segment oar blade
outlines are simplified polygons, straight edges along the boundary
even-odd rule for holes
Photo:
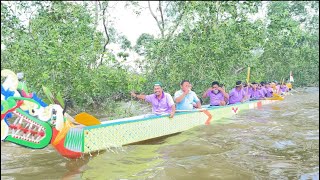
[[[250,78],[250,67],[248,67],[247,72],[247,78],[246,79],[248,85]]]
[[[265,99],[268,100],[284,100],[284,97],[280,96],[279,94],[273,93],[273,97],[267,98]]]
[[[102,123],[98,120],[98,119],[91,115],[87,113],[83,112],[81,113],[76,115],[74,119],[75,119],[75,121],[81,124],[88,126],[97,125]]]

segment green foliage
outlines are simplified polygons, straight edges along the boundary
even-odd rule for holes
[[[234,85],[235,81],[240,80],[245,81],[247,67],[251,67],[251,80],[259,82],[276,80],[280,81],[284,78],[288,78],[290,70],[297,74],[295,85],[318,85],[319,77],[318,66],[319,68],[319,45],[318,47],[319,36],[309,31],[301,29],[301,18],[306,17],[308,2],[269,2],[268,16],[264,21],[260,20],[253,21],[249,19],[248,14],[256,13],[261,4],[256,2],[245,2],[241,3],[227,2],[187,2],[187,14],[188,20],[184,25],[181,32],[175,36],[168,42],[166,38],[153,40],[154,43],[148,46],[145,50],[148,64],[144,67],[149,72],[148,81],[160,80],[167,84],[167,90],[172,93],[179,88],[179,82],[184,79],[190,80],[193,85],[195,91],[200,94],[208,87],[212,81],[217,80],[226,85],[229,91]],[[314,17],[318,17],[317,13]]]
[[[63,98],[74,105],[79,111],[89,108],[104,107],[109,103],[119,99],[128,97],[127,82],[128,72],[120,66],[112,67],[106,65],[115,62],[115,56],[111,54],[106,54],[104,61],[101,66],[98,62],[104,43],[104,38],[102,33],[95,31],[93,19],[86,8],[78,4],[62,2],[51,2],[49,6],[39,6],[39,8],[30,20],[27,30],[21,28],[17,30],[10,27],[19,27],[19,21],[11,21],[16,18],[11,12],[6,9],[6,5],[1,3],[1,7],[5,11],[1,11],[4,25],[4,31],[1,31],[3,37],[9,37],[14,32],[14,37],[9,41],[1,41],[6,47],[1,57],[1,64],[2,68],[11,69],[16,72],[24,72],[32,91],[34,91],[44,97],[47,91],[41,91],[42,84],[52,90],[60,102]],[[29,9],[28,5],[24,3],[24,9]],[[127,58],[129,54],[123,53],[123,57]],[[130,42],[125,41],[126,46],[130,46]],[[125,40],[124,35],[121,40]]]

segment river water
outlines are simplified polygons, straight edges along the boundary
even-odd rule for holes
[[[259,110],[250,110],[242,113],[230,119],[222,119],[209,126],[200,126],[176,135],[136,145],[125,146],[121,148],[102,152],[76,160],[69,160],[62,157],[50,147],[40,150],[27,149],[13,144],[1,142],[1,179],[83,179],[94,180],[99,179],[103,180],[112,179],[148,179],[171,180],[216,179],[299,179],[303,180],[312,179],[319,179],[319,88],[304,88],[294,92],[283,101],[264,106]]]

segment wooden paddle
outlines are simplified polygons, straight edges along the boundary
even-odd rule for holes
[[[65,138],[66,135],[71,127],[75,127],[74,126],[71,121],[67,121],[69,120],[65,121],[64,125],[61,131],[60,130],[56,137],[54,141],[53,140],[52,144],[55,145],[59,144],[60,141]]]
[[[292,71],[290,71],[290,75],[289,80],[290,82],[294,82]]]
[[[246,82],[247,82],[246,96],[248,96],[249,85],[250,75],[250,67],[248,67],[247,74]],[[248,97],[247,97],[248,99],[250,98]]]
[[[284,100],[284,97],[280,96],[279,94],[273,93],[273,97],[267,98],[264,99],[266,100]]]

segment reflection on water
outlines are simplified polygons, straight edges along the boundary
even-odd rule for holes
[[[223,119],[210,126],[201,126],[171,137],[138,145],[130,145],[116,150],[102,152],[76,160],[69,160],[62,157],[49,147],[42,150],[35,150],[23,148],[9,143],[1,143],[1,179],[162,179],[273,179],[319,179],[319,88],[307,88],[295,92],[284,101],[264,106],[259,110],[251,110],[229,119]]]

